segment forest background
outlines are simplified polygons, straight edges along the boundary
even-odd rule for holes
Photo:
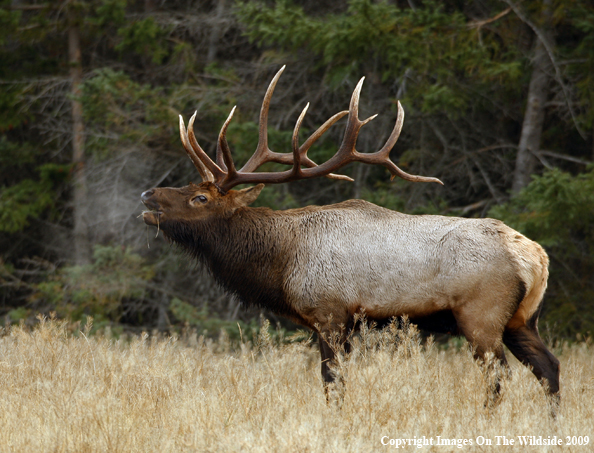
[[[588,0],[424,0],[308,0],[302,1],[56,0],[46,1],[0,0],[0,316],[3,323],[34,322],[37,312],[78,321],[93,316],[95,328],[116,332],[152,329],[176,331],[188,326],[216,335],[222,327],[233,335],[257,321],[260,311],[241,309],[239,302],[216,286],[206,271],[186,258],[142,224],[140,192],[155,186],[181,186],[199,178],[179,141],[178,114],[187,118],[197,109],[196,131],[203,148],[213,153],[219,129],[234,104],[239,107],[227,134],[236,162],[243,163],[256,148],[260,102],[271,78],[282,65],[288,65],[271,101],[270,148],[286,152],[296,118],[306,102],[312,103],[303,128],[312,132],[332,114],[345,109],[358,79],[365,75],[360,117],[381,114],[364,128],[358,143],[359,151],[376,152],[388,136],[396,119],[396,101],[401,100],[406,113],[403,132],[390,157],[407,172],[441,178],[445,186],[390,180],[385,169],[356,164],[345,170],[356,182],[318,180],[266,187],[257,203],[279,209],[361,198],[401,212],[499,218],[543,245],[551,258],[551,275],[540,325],[550,340],[590,335],[594,330],[594,5]],[[343,130],[335,125],[311,154],[318,163],[333,155]],[[274,323],[283,321],[265,313]]]

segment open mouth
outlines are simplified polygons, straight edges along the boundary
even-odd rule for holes
[[[161,211],[155,210],[147,210],[142,212],[143,221],[148,225],[159,225],[160,221],[160,219],[163,213]]]
[[[143,200],[143,203],[148,209],[142,212],[142,216],[145,223],[149,225],[158,225],[163,212],[159,210],[160,206],[156,203],[150,201],[152,200]]]

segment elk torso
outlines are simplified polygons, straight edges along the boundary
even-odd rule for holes
[[[337,317],[336,306],[340,307],[346,318],[363,309],[369,318],[381,320],[404,314],[414,318],[445,310],[453,310],[476,298],[477,293],[519,291],[522,264],[517,260],[518,249],[535,244],[497,220],[489,219],[470,219],[436,216],[412,216],[385,209],[361,200],[351,200],[334,205],[279,211],[262,208],[240,208],[229,218],[195,224],[184,233],[192,235],[192,239],[169,234],[173,240],[189,248],[190,252],[205,262],[222,285],[237,294],[244,303],[266,306],[307,326],[327,321],[323,307],[332,307],[332,316]]]

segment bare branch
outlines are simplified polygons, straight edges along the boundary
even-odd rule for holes
[[[512,9],[511,7],[510,7],[493,17],[488,19],[482,20],[478,20],[470,22],[466,26],[471,29],[477,28],[478,29],[485,25],[493,22],[508,14]]]

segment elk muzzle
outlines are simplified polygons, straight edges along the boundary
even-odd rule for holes
[[[159,203],[154,199],[155,192],[154,188],[146,191],[141,194],[141,201],[148,209],[147,211],[143,211],[142,215],[143,217],[143,221],[148,225],[155,225],[155,226],[159,224],[160,217],[162,214]]]

